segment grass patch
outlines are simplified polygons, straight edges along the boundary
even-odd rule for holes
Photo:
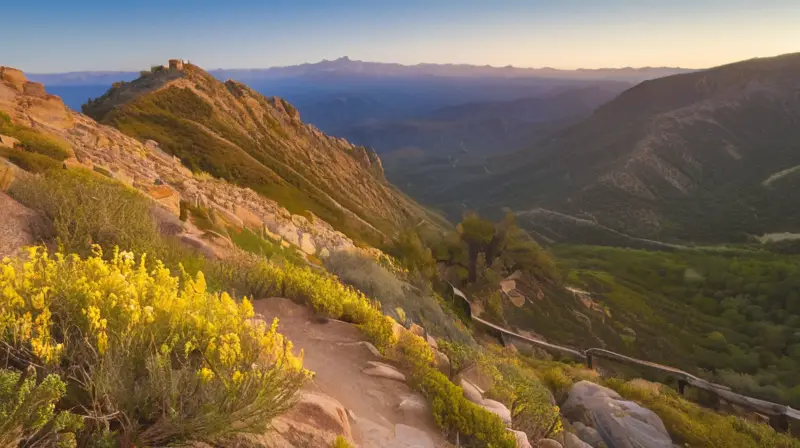
[[[63,168],[62,163],[50,157],[16,148],[0,147],[0,156],[6,159],[22,169],[29,172],[36,173],[42,173],[51,170]]]
[[[68,158],[72,155],[72,151],[69,145],[52,137],[47,136],[40,132],[30,128],[17,124],[12,123],[11,118],[6,114],[0,111],[0,133],[15,138],[20,141],[17,147],[25,151],[49,157],[58,161],[62,161]]]

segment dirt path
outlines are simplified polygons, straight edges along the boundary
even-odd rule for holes
[[[432,418],[429,408],[409,405],[413,403],[423,403],[424,399],[402,382],[367,375],[361,372],[368,361],[380,360],[364,344],[358,343],[365,339],[354,325],[334,320],[324,321],[315,317],[309,309],[282,297],[253,301],[255,311],[269,321],[276,316],[279,320],[279,330],[293,342],[295,349],[304,351],[304,366],[316,373],[307,389],[328,395],[339,401],[351,414],[351,423],[355,442],[362,447],[422,448],[434,446],[439,447],[447,446]],[[416,440],[403,425],[418,429],[429,436],[434,445],[427,444]],[[404,410],[398,406],[405,401]]]

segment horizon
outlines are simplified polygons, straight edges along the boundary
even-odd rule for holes
[[[24,45],[6,45],[0,52],[0,64],[39,74],[97,71],[135,71],[177,55],[207,69],[250,69],[290,66],[347,56],[355,60],[408,65],[443,64],[528,68],[582,69],[659,67],[706,68],[742,60],[796,52],[800,36],[800,2],[789,0],[706,0],[701,6],[690,0],[677,0],[667,5],[653,1],[609,0],[602,2],[567,0],[556,5],[543,0],[523,1],[510,0],[502,5],[488,5],[476,0],[407,1],[402,4],[376,4],[362,0],[335,3],[327,0],[313,0],[301,5],[277,1],[231,0],[223,6],[210,0],[143,0],[134,4],[113,4],[99,0],[68,2],[45,0],[35,5],[15,3],[3,9],[8,22],[0,31],[0,40],[14,42],[25,36]]]

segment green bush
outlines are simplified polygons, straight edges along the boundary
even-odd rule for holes
[[[62,168],[62,163],[49,157],[15,148],[0,147],[0,157],[5,158],[19,167],[26,171],[34,173],[42,173],[48,171]]]
[[[132,253],[115,251],[109,261],[104,260],[98,245],[93,256],[82,260],[76,255],[57,254],[53,258],[40,248],[32,248],[27,260],[7,260],[0,263],[0,337],[8,358],[23,365],[34,363],[68,381],[69,396],[51,396],[56,409],[77,409],[93,422],[85,436],[115,441],[123,446],[161,446],[190,438],[210,441],[233,432],[262,432],[272,418],[286,410],[309,373],[302,368],[301,359],[293,356],[291,343],[277,332],[277,320],[270,325],[256,318],[247,299],[237,303],[226,294],[208,293],[203,275],[174,277],[160,262],[148,269],[143,260],[137,264]]]
[[[401,281],[395,275],[372,258],[361,253],[346,251],[336,251],[324,260],[325,267],[343,282],[360,290],[367,296],[381,302],[382,309],[396,312],[398,308],[404,310],[404,322],[408,319],[423,326],[431,334],[437,337],[443,337],[468,345],[475,345],[469,332],[452,313],[446,312],[432,291],[426,291]],[[395,318],[400,319],[396,314]]]
[[[75,431],[81,429],[83,423],[81,417],[66,411],[55,412],[55,405],[66,395],[66,385],[57,375],[49,374],[41,382],[37,383],[35,370],[31,365],[25,374],[9,369],[0,369],[0,446],[6,447],[29,446],[49,446],[64,448],[76,446]]]
[[[64,142],[59,141],[40,132],[22,125],[12,123],[11,119],[7,114],[0,112],[0,134],[4,134],[15,138],[20,141],[17,147],[28,152],[39,154],[48,157],[57,161],[62,161],[71,156],[72,152],[69,146]]]
[[[150,218],[153,202],[136,191],[119,183],[84,170],[61,170],[48,172],[45,176],[32,176],[15,182],[9,191],[13,197],[25,205],[41,212],[46,220],[46,225],[38,229],[36,237],[43,240],[55,240],[69,253],[74,252],[85,255],[90,253],[93,243],[109,249],[115,246],[151,253],[161,240],[154,220]]]
[[[800,440],[794,438],[790,435],[779,433],[765,424],[751,422],[738,417],[720,414],[692,403],[680,396],[677,391],[661,385],[654,384],[645,386],[644,382],[635,380],[628,382],[615,378],[604,381],[605,385],[617,391],[624,398],[635,401],[656,413],[661,419],[676,443],[711,448],[796,448],[800,447]]]

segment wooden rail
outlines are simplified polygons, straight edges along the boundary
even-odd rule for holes
[[[601,358],[632,366],[654,370],[677,379],[679,392],[683,395],[686,385],[712,393],[719,399],[742,407],[768,417],[773,428],[786,432],[791,429],[797,431],[800,427],[800,412],[788,406],[742,395],[734,392],[730,388],[708,381],[676,368],[634,358],[604,349],[591,348],[582,352],[578,350],[527,337],[503,327],[487,321],[472,313],[471,303],[464,293],[450,283],[453,296],[461,299],[468,316],[475,322],[491,333],[499,335],[505,345],[509,339],[518,339],[553,354],[586,363],[589,368],[594,368],[596,359]]]

